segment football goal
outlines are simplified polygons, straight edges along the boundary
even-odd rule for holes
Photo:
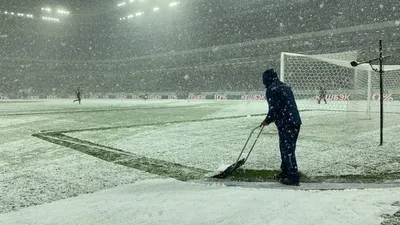
[[[379,73],[373,69],[379,69],[378,65],[362,64],[354,68],[350,64],[351,61],[356,61],[358,55],[356,51],[330,54],[310,55],[291,53],[285,52],[281,53],[281,58],[280,79],[291,86],[299,103],[299,108],[303,110],[328,111],[344,111],[348,112],[347,116],[354,115],[358,118],[363,119],[371,119],[373,113],[379,113]],[[383,98],[388,107],[385,107],[385,112],[398,111],[400,108],[399,104],[400,88],[400,65],[384,65],[384,93]],[[321,95],[324,91],[325,95]]]

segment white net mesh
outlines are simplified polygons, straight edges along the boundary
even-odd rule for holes
[[[281,64],[281,79],[292,87],[298,99],[302,102],[303,110],[328,110],[333,111],[338,110],[342,110],[350,112],[364,112],[367,117],[368,113],[376,111],[376,108],[372,106],[374,102],[379,102],[379,73],[375,72],[372,68],[379,69],[379,66],[371,66],[367,64],[363,64],[356,67],[351,67],[350,62],[357,60],[357,52],[345,52],[341,53],[318,55],[306,55],[290,53],[282,53]],[[398,97],[400,86],[400,66],[385,66],[384,83],[383,83],[385,91],[384,99],[388,102],[394,102]],[[320,95],[321,89],[325,90],[325,98],[327,103],[324,107],[318,104],[318,98],[323,97]],[[395,110],[388,107],[389,112]],[[323,99],[319,103],[326,103]],[[390,105],[397,105],[395,103]]]
[[[379,66],[374,65],[362,64],[356,67],[350,65],[350,61],[356,61],[357,57],[357,52],[345,52],[341,53],[318,55],[306,55],[290,53],[282,53],[281,58],[281,66],[280,79],[291,86],[295,95],[298,106],[301,111],[308,111],[307,115],[313,114],[317,118],[321,118],[320,123],[325,124],[327,129],[330,126],[341,126],[343,131],[339,134],[329,134],[340,138],[362,131],[367,132],[379,128],[379,73],[371,68],[379,69]],[[400,113],[400,66],[384,66],[384,112],[389,115],[391,113]],[[325,96],[320,96],[321,88],[326,92]],[[329,122],[334,121],[335,125]]]
[[[384,108],[384,113],[400,113],[400,70],[393,68],[395,70],[390,70],[390,66],[384,66],[383,85],[384,94],[383,92]],[[369,105],[369,108],[372,113],[378,113],[379,111],[380,89],[379,88],[380,84],[379,77],[379,72],[371,72],[371,101]],[[378,68],[378,65],[373,67]]]

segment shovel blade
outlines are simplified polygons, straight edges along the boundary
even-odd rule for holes
[[[234,163],[228,167],[223,171],[220,173],[216,175],[212,176],[212,178],[223,179],[224,179],[231,175],[239,168],[245,163],[246,159],[244,158]]]

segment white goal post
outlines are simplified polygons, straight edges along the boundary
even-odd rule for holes
[[[379,73],[373,70],[372,68],[380,69],[378,65],[361,64],[356,67],[350,65],[350,61],[357,61],[357,51],[351,52],[345,52],[329,54],[311,55],[283,52],[281,53],[280,68],[280,80],[290,85],[294,91],[296,98],[301,102],[300,107],[304,110],[336,110],[357,112],[361,112],[369,118],[371,117],[371,112],[375,112],[379,110],[371,107],[379,102],[379,78]],[[386,65],[384,68],[384,97],[385,101],[399,101],[400,93],[400,65]],[[321,87],[326,90],[327,105],[323,100],[318,105],[317,98]]]

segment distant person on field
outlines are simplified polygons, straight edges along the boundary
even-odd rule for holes
[[[77,101],[78,101],[80,105],[81,103],[81,91],[79,87],[78,88],[76,92],[76,95],[77,99],[73,100],[73,103]]]
[[[321,85],[319,89],[319,94],[317,100],[319,105],[321,101],[323,99],[325,103],[326,104],[327,104],[326,97],[326,91]]]
[[[291,87],[280,81],[276,73],[272,68],[264,72],[262,76],[263,83],[266,88],[266,98],[268,105],[268,114],[260,126],[267,126],[274,122],[278,130],[280,148],[281,158],[281,171],[276,177],[280,183],[287,185],[299,185],[300,180],[295,153],[297,140],[302,122],[300,116]]]

